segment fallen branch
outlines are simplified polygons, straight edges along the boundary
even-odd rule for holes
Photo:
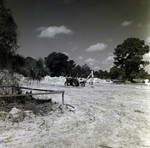
[[[66,106],[71,106],[69,107],[75,108],[75,107],[69,104],[66,104]]]
[[[45,120],[41,119],[44,121],[39,125],[40,131],[38,133],[39,135],[42,131],[42,129],[41,125],[42,127],[45,123]]]

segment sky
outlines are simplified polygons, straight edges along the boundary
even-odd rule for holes
[[[55,52],[61,52],[68,55],[69,59],[82,66],[86,63],[94,70],[109,70],[113,65],[113,53],[118,44],[122,44],[124,40],[131,37],[135,37],[145,41],[145,45],[150,45],[150,0],[6,0],[6,6],[11,9],[14,19],[18,26],[19,34],[18,43],[20,47],[18,50],[19,54],[25,57],[29,56],[35,59],[47,57],[50,53]],[[144,56],[145,60],[150,60],[150,54]],[[147,66],[147,70],[150,70],[150,66]]]

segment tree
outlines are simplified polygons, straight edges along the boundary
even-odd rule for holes
[[[66,75],[66,71],[68,62],[68,56],[62,53],[51,52],[53,53],[49,54],[46,58],[45,56],[45,64],[46,66],[49,70],[51,74],[51,76],[57,76]]]
[[[91,72],[91,70],[89,66],[85,63],[82,67],[81,65],[81,69],[82,75],[80,76],[87,78],[88,76]]]
[[[114,49],[114,67],[119,70],[120,76],[123,79],[127,79],[131,81],[136,77],[141,70],[141,64],[144,68],[150,62],[146,61],[143,61],[143,55],[149,52],[149,46],[144,44],[144,41],[137,38],[128,38],[121,44],[117,46],[118,47]]]
[[[22,74],[22,70],[25,65],[25,58],[22,56],[18,54],[17,54],[11,58],[13,58],[12,66],[12,70],[15,72]]]
[[[69,60],[67,63],[66,71],[66,75],[68,75],[68,76],[73,74],[73,69],[75,68],[76,64],[73,60]]]
[[[5,87],[6,93],[8,93],[10,88],[6,86],[15,86],[19,84],[18,81],[17,77],[14,75],[13,70],[14,56],[16,55],[16,51],[18,47],[17,42],[18,34],[17,29],[17,25],[14,20],[12,16],[12,13],[10,9],[6,9],[5,7],[4,0],[0,0],[0,65],[1,75],[3,75],[3,76],[0,80],[0,86],[5,86]],[[4,92],[5,94],[5,91]]]
[[[35,73],[36,79],[40,81],[40,80],[48,74],[45,68],[44,62],[43,58],[40,57],[36,62],[36,66]]]
[[[36,60],[31,57],[26,57],[25,60],[25,67],[24,65],[25,71],[24,76],[28,77],[34,80],[36,79]]]
[[[13,59],[13,55],[15,55],[16,51],[17,47],[18,49],[17,40],[18,34],[17,29],[17,25],[14,20],[12,16],[12,13],[10,9],[6,9],[4,4],[4,0],[1,0],[0,3],[0,67],[1,69],[4,68],[12,66],[11,64]]]
[[[109,73],[110,75],[111,80],[112,79],[116,79],[120,77],[118,76],[121,75],[121,70],[118,69],[118,68],[114,66],[114,67],[111,68]]]
[[[81,72],[81,66],[80,65],[76,65],[74,69],[73,70],[72,76],[75,77],[81,77],[82,70]]]

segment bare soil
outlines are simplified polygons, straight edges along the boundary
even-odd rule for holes
[[[39,99],[51,98],[51,101],[44,103],[37,102],[31,103],[33,105],[32,108],[19,108],[24,110],[28,109],[33,111],[35,115],[31,118],[26,118],[21,122],[15,122],[7,121],[4,125],[4,120],[0,116],[0,148],[150,148],[150,86],[142,85],[122,84],[106,83],[94,83],[94,85],[90,85],[88,84],[84,87],[74,87],[70,86],[58,85],[42,83],[34,83],[32,87],[55,90],[65,90],[65,108],[64,110],[60,107],[61,103],[61,95],[57,94],[44,96],[36,96],[41,98]],[[36,113],[39,109],[42,104],[44,109],[51,107],[44,114]],[[32,110],[37,107],[35,112]]]

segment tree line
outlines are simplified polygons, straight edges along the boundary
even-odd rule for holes
[[[15,72],[22,74],[27,77],[29,77],[33,79],[40,80],[46,75],[55,76],[63,76],[82,77],[86,77],[90,74],[91,70],[89,66],[85,64],[81,66],[77,64],[72,60],[70,60],[68,56],[60,52],[54,52],[50,53],[47,57],[36,60],[31,57],[23,57],[17,53],[17,49],[19,48],[18,43],[18,27],[13,18],[11,10],[5,8],[4,0],[1,0],[0,3],[0,58],[0,68],[1,70],[5,69],[9,69],[10,71]],[[150,63],[143,60],[143,55],[150,52],[149,46],[145,44],[144,40],[140,40],[139,38],[135,38],[131,37],[133,38],[128,38],[124,40],[122,44],[118,45],[114,50],[114,64],[112,68],[111,68],[109,72],[100,70],[94,72],[94,76],[98,78],[105,79],[113,79],[128,80],[132,82],[136,78],[150,78],[149,74],[143,68]]]
[[[11,67],[14,72],[21,74],[34,80],[40,80],[47,75],[54,77],[55,76],[60,77],[58,76],[62,76],[81,77],[85,77],[85,78],[89,75],[91,71],[90,67],[86,64],[82,65],[83,66],[78,65],[72,60],[70,60],[68,56],[60,52],[52,52],[46,57],[44,59],[40,57],[38,60],[34,59],[31,57],[25,57],[18,55],[20,54],[15,55],[12,61],[11,62]],[[8,68],[7,64],[3,67]]]
[[[34,80],[40,80],[47,75],[54,77],[55,76],[65,76],[78,77],[82,77],[87,78],[87,77],[91,72],[92,71],[90,67],[85,63],[85,64],[81,66],[75,63],[75,61],[71,60],[70,60],[68,56],[60,52],[52,52],[46,57],[44,59],[40,57],[38,60],[34,59],[31,57],[26,57],[26,58],[18,54],[14,55],[12,55],[12,58],[11,63],[2,65],[6,68],[11,68],[15,72],[21,74]],[[123,56],[114,53],[114,61],[114,65],[110,70],[109,72],[105,70],[105,71],[102,70],[94,71],[94,76],[101,79],[111,79],[128,80],[132,82],[133,82],[133,79],[143,79],[150,78],[150,75],[144,70],[144,66],[148,64],[150,62],[141,60],[142,59],[142,55],[137,55],[136,51],[135,53],[135,58],[134,55],[132,55],[134,57],[130,57],[130,53],[126,53],[128,54]],[[146,52],[150,51],[147,45],[142,47],[146,48]],[[117,49],[116,47],[115,52],[117,52],[118,48]],[[139,38],[134,40],[139,40],[140,42]],[[120,51],[120,46],[119,49]],[[131,53],[132,54],[132,50]]]

